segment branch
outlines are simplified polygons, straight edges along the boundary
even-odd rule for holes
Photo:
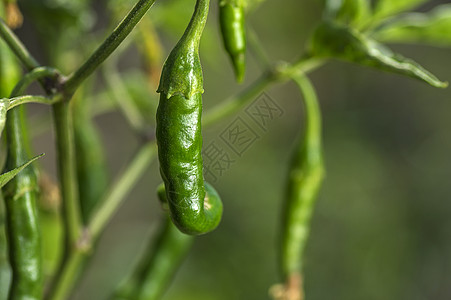
[[[10,48],[22,63],[27,70],[31,70],[37,67],[39,67],[39,63],[37,61],[29,52],[19,39],[2,19],[0,19],[0,35],[3,40],[7,43]]]
[[[156,145],[153,141],[142,146],[131,162],[128,164],[128,168],[120,175],[118,180],[112,184],[111,188],[106,194],[104,201],[101,201],[100,207],[94,212],[92,220],[85,231],[83,235],[79,236],[79,240],[70,251],[65,258],[65,263],[61,265],[60,269],[55,277],[55,280],[49,290],[50,292],[45,299],[48,300],[61,300],[66,299],[73,287],[79,274],[85,260],[90,254],[90,248],[98,238],[127,195],[150,164],[155,156],[156,152]]]
[[[35,95],[24,95],[26,96],[22,96],[14,97],[7,100],[9,100],[9,104],[8,109],[9,110],[15,107],[23,104],[32,103],[46,104],[50,105],[55,103],[56,102],[56,98],[47,97]]]
[[[207,126],[217,122],[233,114],[255,98],[267,88],[272,85],[279,82],[285,82],[289,80],[297,73],[307,73],[317,68],[324,62],[309,56],[304,56],[296,62],[292,64],[282,64],[272,68],[263,73],[260,77],[244,90],[237,95],[229,98],[209,111],[207,111],[203,120],[203,125]]]
[[[74,93],[78,86],[98,68],[113,52],[124,40],[138,23],[156,0],[139,0],[138,2],[118,26],[110,35],[97,49],[83,65],[68,78],[64,85],[65,91],[68,95]]]
[[[131,189],[147,168],[152,161],[156,154],[156,142],[148,142],[147,144],[143,145],[132,161],[128,164],[128,168],[121,174],[116,182],[112,184],[112,188],[107,192],[104,201],[100,202],[100,206],[95,211],[91,221],[87,228],[89,234],[93,240],[96,240],[114,214],[122,203],[127,193],[129,193]]]

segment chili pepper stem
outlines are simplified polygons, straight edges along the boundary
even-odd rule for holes
[[[236,54],[232,56],[234,70],[237,82],[240,83],[242,83],[244,79],[245,75],[246,63],[245,57],[245,53],[241,52]]]

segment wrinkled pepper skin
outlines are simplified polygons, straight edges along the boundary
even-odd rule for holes
[[[245,10],[240,0],[230,0],[226,1],[222,0],[219,4],[219,18],[224,47],[229,55],[233,65],[236,78],[238,82],[242,82],[244,78],[246,65],[245,55],[246,49]]]
[[[170,216],[173,222],[182,232],[193,235],[204,234],[216,228],[221,220],[222,212],[222,203],[216,191],[204,181],[202,170],[202,143],[201,126],[203,81],[202,72],[198,50],[201,36],[208,15],[209,1],[205,0],[198,0],[193,16],[184,34],[169,56],[164,65],[158,91],[160,95],[160,100],[157,112],[157,124],[156,133],[161,176],[164,181]]]

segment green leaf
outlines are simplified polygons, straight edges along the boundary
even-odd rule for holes
[[[371,35],[377,40],[389,42],[414,43],[425,43],[440,46],[451,46],[451,4],[446,4],[438,6],[428,13],[411,13],[405,14],[397,18],[383,26]]]
[[[374,12],[374,19],[383,19],[397,14],[404,11],[412,9],[430,0],[378,0],[375,7]]]
[[[421,80],[428,83],[433,86],[443,88],[447,86],[447,83],[441,81],[417,63],[398,54],[394,53],[383,45],[363,35],[359,32],[351,28],[337,24],[326,22],[321,24],[316,30],[312,38],[311,47],[311,54],[317,57],[324,58],[335,58],[340,60],[359,64],[365,66],[372,67],[377,69],[407,76]]]
[[[371,12],[370,5],[370,1],[366,0],[328,0],[326,3],[326,11],[328,18],[346,24],[350,24],[359,27],[362,23],[366,22]]]
[[[2,188],[4,186],[11,180],[21,171],[30,164],[34,161],[44,156],[44,153],[33,158],[27,162],[20,166],[10,171],[0,175],[0,188]]]

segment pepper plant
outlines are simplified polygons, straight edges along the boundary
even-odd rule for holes
[[[418,63],[389,49],[385,42],[440,44],[451,45],[451,8],[449,4],[440,5],[427,12],[410,12],[429,1],[421,0],[326,0],[322,3],[323,17],[318,19],[305,47],[294,62],[269,63],[264,46],[259,42],[258,33],[250,29],[246,21],[262,5],[263,0],[219,0],[216,4],[206,0],[161,1],[155,9],[160,18],[151,11],[156,0],[121,1],[111,0],[102,2],[112,19],[124,18],[104,40],[93,34],[95,1],[85,0],[68,2],[53,0],[2,0],[0,4],[0,127],[1,141],[0,164],[3,171],[0,177],[0,300],[61,300],[70,298],[97,247],[97,241],[132,189],[154,160],[158,158],[162,184],[148,196],[149,200],[160,201],[162,209],[161,230],[150,243],[134,269],[109,295],[109,299],[148,300],[161,298],[198,235],[214,234],[229,201],[243,202],[247,199],[220,199],[221,192],[204,180],[202,149],[202,129],[237,113],[270,86],[293,81],[299,89],[304,106],[304,124],[286,176],[286,193],[279,196],[283,211],[278,242],[280,283],[268,288],[271,298],[283,300],[304,300],[303,277],[304,253],[316,200],[325,176],[323,153],[321,109],[315,88],[307,74],[333,59],[412,78],[437,88],[444,88],[448,85]],[[225,55],[230,58],[231,66],[224,67],[224,76],[235,76],[237,83],[245,83],[242,91],[203,113],[203,92],[209,88],[203,81],[201,41],[211,8],[218,9],[219,30]],[[93,117],[111,110],[120,110],[142,143],[136,153],[114,182],[110,180],[103,147]],[[39,126],[31,126],[25,110],[29,102],[50,106],[53,113],[53,124],[41,120],[46,129],[53,127],[58,156],[41,158],[31,146],[32,136]],[[130,48],[137,49],[142,59],[140,74],[146,76],[138,101],[132,97],[129,86],[133,83],[119,72],[119,58]],[[48,57],[49,65],[43,66],[13,32],[24,20],[34,26],[35,34],[45,37],[44,51]],[[193,14],[184,32],[177,32],[178,40],[163,63],[165,49],[160,41],[165,23],[180,22],[177,13],[189,7]],[[57,163],[58,186],[49,180],[38,159],[55,159]],[[265,69],[255,80],[245,72],[249,54],[248,48]],[[60,194],[61,210],[46,210],[42,203],[52,203],[52,189]],[[35,82],[41,86],[40,93],[28,88]],[[160,96],[157,110],[155,106],[158,92]],[[98,47],[91,53],[91,45]]]

